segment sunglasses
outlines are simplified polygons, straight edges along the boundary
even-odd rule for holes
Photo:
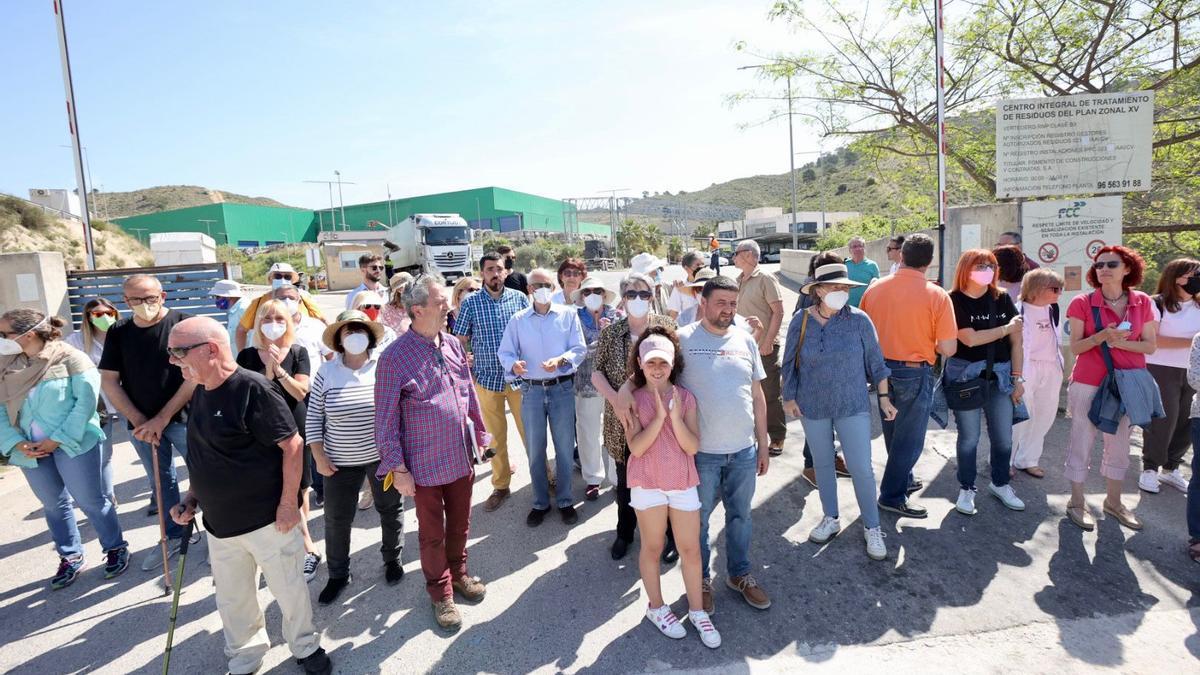
[[[1063,287],[1059,286],[1048,286],[1047,288],[1055,293],[1061,293]]]
[[[271,279],[284,279],[289,280],[292,278],[290,274],[286,273],[280,273],[276,273],[272,274]]]
[[[599,295],[603,296],[606,291],[602,288],[588,288],[580,290],[580,294],[585,297],[591,295]]]
[[[127,297],[124,299],[127,305],[133,307],[145,304],[160,304],[162,300],[161,296],[155,295],[156,296],[134,297]]]
[[[365,310],[377,310],[381,309],[381,305],[375,304],[367,304],[360,306],[360,309]]]
[[[895,247],[890,246],[886,247],[887,252],[900,250],[900,247]]]
[[[565,269],[561,274],[561,276],[566,277],[583,277],[584,273],[578,270],[574,269]]]
[[[622,295],[625,299],[630,300],[635,299],[650,300],[653,296],[652,292],[648,291],[635,291],[631,290],[626,292]]]
[[[380,271],[385,270],[385,267],[381,265],[370,265],[372,266],[367,266],[367,269],[374,271]]]
[[[88,313],[93,317],[107,316],[116,317],[117,313],[111,310],[92,310]]]
[[[167,351],[170,356],[178,360],[184,359],[191,350],[209,344],[207,341],[187,346],[177,347],[168,347]]]
[[[979,271],[993,270],[997,267],[995,265],[989,264],[984,263],[984,264],[975,265],[974,270]]]
[[[1109,269],[1116,269],[1123,263],[1118,260],[1110,260],[1108,261],[1098,261],[1093,264],[1093,269],[1098,270],[1102,269],[1106,267]]]
[[[545,289],[551,289],[553,286],[553,284],[545,282],[540,282],[536,283],[528,283],[529,288],[534,290]]]

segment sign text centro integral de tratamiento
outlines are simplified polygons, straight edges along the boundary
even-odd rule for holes
[[[1150,190],[1154,91],[1100,94],[1086,94],[1046,98],[1000,100],[996,109],[996,158],[997,164],[996,197],[1003,198],[1146,191]]]

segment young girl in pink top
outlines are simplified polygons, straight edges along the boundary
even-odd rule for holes
[[[694,459],[699,443],[697,403],[690,392],[675,383],[684,366],[678,341],[671,329],[651,326],[639,339],[631,361],[637,417],[626,431],[630,454],[627,467],[632,506],[636,511],[641,537],[639,568],[649,601],[646,616],[668,637],[679,639],[686,636],[686,630],[663,600],[659,572],[660,560],[668,519],[672,527],[681,561],[689,608],[688,617],[706,646],[715,648],[721,645],[720,635],[703,609],[699,541],[699,478]]]

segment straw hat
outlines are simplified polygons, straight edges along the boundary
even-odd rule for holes
[[[611,305],[616,301],[616,293],[610,289],[606,288],[599,278],[589,276],[583,280],[579,289],[574,290],[568,300],[573,304],[578,304],[582,290],[587,289],[599,288],[604,291],[603,298],[604,304]]]
[[[323,343],[330,349],[336,351],[334,339],[343,326],[354,323],[361,324],[371,332],[377,346],[384,338],[384,327],[380,323],[372,321],[361,310],[345,310],[337,316],[337,321],[326,327],[322,337]]]
[[[706,267],[697,271],[694,276],[694,280],[690,283],[686,287],[697,289],[702,289],[707,282],[717,276],[717,273],[712,268]]]
[[[866,284],[852,280],[847,275],[847,268],[845,264],[837,263],[824,265],[816,269],[816,274],[812,281],[802,286],[800,290],[804,294],[810,294],[813,287],[819,284],[839,284],[851,286],[865,286]]]

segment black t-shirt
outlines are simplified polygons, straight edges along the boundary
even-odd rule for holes
[[[988,292],[979,298],[972,298],[961,291],[952,291],[950,295],[953,306],[958,329],[969,328],[979,331],[1005,325],[1014,317],[1018,315],[1014,302],[1007,293],[1001,292],[998,298],[992,299]],[[987,359],[988,344],[968,347],[959,340],[955,358],[971,361],[983,361]],[[993,343],[995,347],[994,362],[1007,362],[1011,360],[1011,344],[1008,338],[1002,338]]]
[[[311,376],[307,349],[297,344],[293,344],[280,364],[284,371],[293,377],[300,375]],[[282,396],[291,409],[297,428],[303,436],[306,413],[305,403],[304,399],[297,400],[290,394],[277,378],[269,381],[275,391]],[[239,366],[265,376],[266,368],[257,349],[253,347],[248,347],[239,353],[236,360]]]
[[[132,403],[144,416],[151,417],[157,415],[177,392],[184,382],[180,368],[170,364],[167,350],[170,331],[177,324],[191,315],[170,309],[162,320],[150,327],[139,327],[132,318],[121,319],[108,331],[99,369],[119,372],[122,387]],[[182,410],[172,418],[173,422],[186,421],[186,412]]]
[[[220,386],[211,391],[199,385],[193,393],[188,431],[188,452],[186,456],[191,488],[203,511],[205,529],[218,538],[234,537],[274,523],[283,485],[282,452],[277,444],[297,433],[297,427],[287,404],[264,377],[240,367]]]
[[[526,275],[522,273],[510,270],[504,281],[504,286],[519,291],[523,294],[528,294],[528,285]]]

